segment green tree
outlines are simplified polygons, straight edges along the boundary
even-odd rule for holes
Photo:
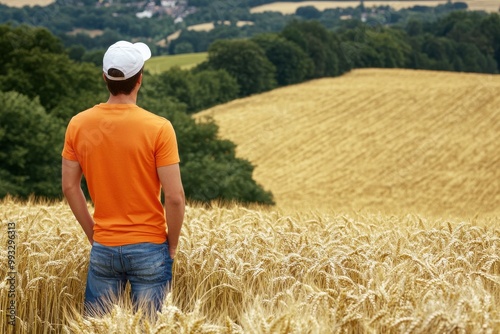
[[[2,149],[0,153],[0,197],[10,194],[25,198],[33,194],[38,196],[53,197],[60,197],[60,156],[62,148],[64,133],[64,128],[60,120],[46,112],[37,99],[33,99],[15,92],[0,92],[0,134],[0,145]]]
[[[238,97],[239,87],[236,79],[224,70],[210,70],[208,69],[200,72],[194,72],[193,77],[194,84],[193,95],[193,105],[188,108],[194,112],[206,109],[218,104],[221,104],[232,100]]]
[[[374,30],[368,30],[366,33],[366,41],[369,46],[374,49],[379,56],[380,62],[381,62],[380,67],[389,68],[403,68],[408,67],[410,56],[412,51],[411,46],[407,43],[404,31],[393,29],[382,29],[378,31]]]
[[[429,34],[425,34],[421,46],[421,51],[427,56],[429,60],[424,68],[434,70],[452,70],[454,65],[450,62],[450,58],[454,57],[454,52],[456,47],[454,42],[446,38],[433,36]],[[457,61],[456,64],[462,64],[462,61]]]
[[[314,69],[311,78],[315,78],[329,76],[335,76],[347,71],[347,66],[342,61],[342,56],[340,44],[340,40],[317,21],[293,21],[286,26],[281,33],[282,36],[300,46],[311,59],[314,64]]]
[[[344,59],[348,63],[350,68],[361,68],[378,67],[382,67],[382,61],[379,54],[371,46],[366,43],[361,42],[354,40],[347,40],[341,44]]]
[[[83,101],[82,96],[97,95],[102,92],[103,84],[100,70],[89,64],[77,63],[71,60],[62,46],[61,42],[46,29],[38,28],[0,26],[0,44],[4,48],[1,56],[2,60],[0,64],[0,91],[16,91],[33,99],[37,96],[41,104],[49,114],[56,109],[59,116],[65,119],[72,115],[77,111],[69,111],[64,105],[72,100]],[[88,101],[80,107],[89,107]]]
[[[70,58],[71,59],[77,61],[82,61],[82,59],[86,51],[85,52],[85,47],[81,45],[74,45],[68,48],[68,55]]]
[[[103,50],[95,50],[93,51],[89,51],[85,53],[82,57],[82,61],[85,62],[93,63],[93,64],[98,66],[102,66],[102,62],[105,51]]]
[[[259,45],[252,41],[248,40],[218,40],[211,45],[208,51],[208,63],[212,68],[225,70],[236,79],[240,88],[240,96],[246,96],[266,91],[276,87],[275,74],[276,70],[274,66],[267,58],[264,51]]]
[[[260,34],[251,39],[258,44],[265,52],[267,58],[272,62],[276,69],[276,81],[279,86],[283,86],[302,82],[307,78],[311,76],[314,66],[313,62],[305,52],[296,44],[276,34]]]
[[[421,20],[414,19],[410,19],[406,25],[406,27],[405,28],[409,36],[416,36],[422,34],[423,30],[423,24]]]
[[[303,6],[296,9],[295,15],[296,15],[308,20],[317,19],[321,18],[321,13],[316,7],[312,6]]]
[[[412,63],[412,47],[405,32],[403,31],[390,28],[368,28],[364,25],[342,32],[341,37],[343,41],[342,46],[344,56],[352,68],[378,67],[379,68],[402,68],[409,67]]]
[[[59,54],[65,52],[62,43],[46,29],[42,28],[34,28],[24,25],[16,27],[9,25],[0,25],[0,48],[3,52],[0,52],[0,75],[5,75],[9,67],[8,65],[12,63],[18,55],[17,51],[34,51],[42,53],[48,53]]]
[[[497,65],[494,59],[490,55],[486,55],[480,51],[476,45],[469,43],[459,43],[454,50],[456,50],[455,54],[461,58],[462,68],[457,68],[454,70],[460,71],[484,73],[495,73],[497,69]]]
[[[194,51],[193,45],[191,43],[187,42],[182,42],[178,44],[177,44],[174,49],[174,54],[180,54],[189,53],[193,53]]]
[[[160,74],[147,77],[143,88],[147,95],[159,99],[168,96],[174,100],[183,104],[186,112],[191,113],[206,109],[218,104],[227,102],[237,97],[239,88],[235,78],[229,75],[226,71],[200,67],[192,70],[183,70],[178,67],[174,67]]]
[[[168,48],[170,54],[175,54],[176,52],[177,45],[189,43],[192,47],[194,52],[204,52],[208,49],[210,42],[211,44],[211,39],[208,32],[204,31],[197,31],[183,30],[178,38],[170,42]]]
[[[192,110],[195,103],[193,99],[195,98],[194,91],[194,82],[192,73],[186,70],[182,70],[180,67],[176,66],[162,73],[149,77],[144,81],[143,92],[147,91],[148,96],[160,99],[164,96],[167,96],[175,100],[184,104],[186,110]]]
[[[497,65],[497,72],[500,71],[500,14],[494,13],[482,19],[480,23],[479,29],[484,35],[489,42],[489,46],[493,49],[489,52],[495,60]]]

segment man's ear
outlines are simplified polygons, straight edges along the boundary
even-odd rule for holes
[[[104,72],[102,73],[103,79],[106,83],[106,77]]]

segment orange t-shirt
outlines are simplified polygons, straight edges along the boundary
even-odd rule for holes
[[[167,239],[166,220],[160,196],[161,185],[157,173],[157,167],[179,163],[179,158],[175,133],[171,123],[166,119],[149,112],[133,104],[110,104],[102,103],[78,114],[72,118],[67,128],[62,156],[66,159],[78,161],[84,173],[94,206],[94,240],[109,247],[143,242],[162,243]]]

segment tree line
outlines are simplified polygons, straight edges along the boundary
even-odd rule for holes
[[[369,3],[365,5],[354,1],[352,7],[344,8],[332,8],[321,11],[312,6],[301,6],[292,14],[284,14],[277,12],[250,13],[251,7],[272,2],[274,1],[240,1],[228,2],[223,0],[209,1],[190,1],[190,4],[196,5],[199,10],[185,18],[185,26],[179,26],[182,30],[180,36],[169,44],[167,53],[172,54],[195,52],[205,52],[214,41],[221,39],[250,38],[256,35],[269,32],[280,33],[291,21],[298,20],[308,21],[313,20],[317,21],[329,30],[336,31],[351,27],[358,22],[365,21],[364,24],[371,27],[376,26],[392,26],[403,27],[410,20],[416,20],[422,22],[432,22],[456,10],[467,10],[468,6],[463,2],[448,3],[435,6],[415,6],[399,10],[395,10],[388,5],[372,7]],[[215,22],[215,29],[208,31],[191,31],[184,28],[187,26],[203,22]],[[251,24],[238,27],[236,23],[240,21],[252,22]]]
[[[429,22],[412,19],[403,26],[370,25],[354,20],[340,29],[333,31],[327,29],[317,21],[295,20],[286,25],[282,32],[259,34],[251,38],[215,40],[208,48],[208,61],[189,71],[172,70],[163,74],[166,82],[172,82],[167,89],[173,97],[185,104],[187,112],[196,112],[233,96],[242,97],[266,91],[274,88],[302,82],[316,78],[337,76],[356,68],[403,68],[488,73],[497,73],[500,69],[500,17],[497,13],[488,14],[479,12],[455,11],[433,22]],[[226,89],[226,95],[222,97],[216,92],[204,103],[198,99],[201,82],[195,77],[206,70],[223,70],[237,82],[234,89]]]
[[[352,7],[331,9],[320,11],[311,6],[300,7],[294,14],[287,15],[276,12],[251,13],[251,7],[273,1],[236,1],[218,0],[210,1],[200,0],[188,1],[188,6],[195,6],[197,10],[183,18],[183,22],[174,22],[174,18],[162,12],[155,13],[152,18],[144,19],[136,17],[136,13],[143,10],[149,2],[143,2],[135,0],[105,1],[93,0],[58,0],[44,7],[38,6],[13,8],[0,4],[0,23],[8,23],[14,25],[27,24],[33,26],[44,26],[61,40],[66,48],[72,49],[71,57],[76,60],[92,61],[97,64],[102,56],[102,50],[115,40],[127,40],[140,39],[148,42],[154,55],[199,52],[207,51],[210,44],[219,39],[249,38],[262,33],[271,32],[278,33],[293,20],[316,20],[330,30],[339,29],[352,23],[345,21],[346,16],[358,21],[364,17],[369,25],[404,25],[411,17],[423,21],[433,21],[452,11],[459,9],[467,9],[467,3],[456,2],[439,5],[435,7],[417,6],[396,11],[388,6],[380,6],[376,8],[369,8],[354,1]],[[208,31],[191,31],[187,29],[191,25],[209,22],[215,23],[215,29]],[[178,30],[182,31],[181,36],[166,47],[161,43],[167,36]],[[252,23],[244,26],[238,26],[237,21],[246,21]],[[158,0],[154,0],[157,5],[162,3]]]

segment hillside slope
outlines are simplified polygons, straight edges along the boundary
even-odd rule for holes
[[[277,204],[282,207],[313,209],[372,211],[389,214],[410,213],[457,217],[478,215],[494,215],[500,213],[500,145],[498,137],[500,133],[500,76],[426,71],[366,69],[353,71],[341,77],[322,79],[283,88],[216,107],[197,114],[199,118],[211,115],[219,125],[221,137],[230,139],[238,145],[238,155],[251,161],[256,167],[254,174],[255,179],[274,194]]]
[[[24,6],[46,6],[56,1],[54,0],[0,0],[0,4],[2,4],[6,5],[10,7],[16,7],[20,8]]]
[[[346,1],[337,0],[333,1],[279,1],[261,5],[251,8],[250,13],[262,13],[268,11],[272,11],[279,12],[283,14],[294,14],[298,8],[306,6],[312,6],[321,11],[334,8],[343,8],[356,7],[358,3],[347,0]],[[369,8],[383,6],[389,6],[395,10],[399,10],[409,8],[416,6],[425,6],[434,7],[440,5],[446,4],[448,0],[408,0],[402,1],[380,0],[364,0],[364,7]],[[498,0],[459,0],[451,2],[466,2],[469,10],[478,10],[490,12],[498,12],[499,8]]]

